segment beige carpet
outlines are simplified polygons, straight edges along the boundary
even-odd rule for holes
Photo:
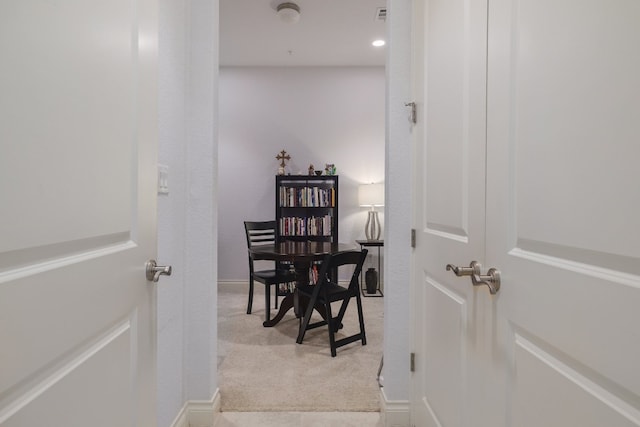
[[[257,284],[252,315],[246,315],[248,284],[221,284],[218,291],[219,381],[222,411],[264,412],[269,411],[356,411],[360,412],[379,411],[379,389],[376,378],[382,355],[383,307],[383,298],[363,298],[367,345],[363,347],[359,341],[337,349],[337,357],[331,357],[326,326],[306,332],[304,344],[296,344],[298,321],[291,310],[279,324],[271,328],[263,328],[264,312],[263,285]],[[345,334],[357,332],[357,312],[354,298],[350,304],[343,323]]]

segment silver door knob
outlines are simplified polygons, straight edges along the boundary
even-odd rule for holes
[[[447,264],[446,269],[448,271],[453,271],[455,275],[459,277],[466,276],[481,275],[481,264],[476,261],[472,261],[469,267],[459,267],[451,264]]]
[[[474,286],[487,285],[491,294],[494,295],[499,291],[501,283],[500,282],[500,271],[495,268],[490,268],[485,275],[472,275],[471,279]]]
[[[472,261],[469,267],[458,267],[451,264],[447,264],[446,269],[448,271],[452,270],[457,277],[466,276],[471,276],[471,280],[474,286],[487,285],[491,294],[494,295],[499,291],[501,283],[500,282],[500,271],[495,268],[491,268],[488,270],[486,275],[481,274],[481,264],[476,261]]]
[[[172,272],[172,266],[158,266],[155,260],[150,260],[145,264],[146,275],[146,279],[149,281],[158,282],[161,275],[165,275],[170,276]]]

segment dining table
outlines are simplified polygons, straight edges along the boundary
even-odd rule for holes
[[[249,250],[250,256],[255,260],[269,260],[290,263],[296,272],[296,284],[309,284],[309,270],[314,262],[323,260],[327,255],[348,250],[357,250],[355,246],[350,244],[315,241],[284,241],[279,243],[253,246]],[[293,308],[297,318],[302,316],[306,308],[307,301],[300,297],[294,288],[293,292],[288,292],[282,301],[278,312],[273,318],[263,322],[263,327],[273,327],[284,317],[287,312]],[[320,305],[316,310],[325,318],[325,313]]]

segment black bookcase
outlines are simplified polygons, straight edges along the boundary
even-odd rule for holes
[[[277,175],[275,189],[277,232],[277,241],[320,241],[338,243],[338,175],[332,175]]]

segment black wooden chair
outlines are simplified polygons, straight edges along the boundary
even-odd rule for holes
[[[254,287],[254,281],[262,282],[265,286],[265,320],[270,321],[270,288],[275,285],[275,308],[277,308],[278,294],[278,285],[285,284],[295,281],[295,273],[291,271],[284,265],[274,261],[274,269],[255,270],[254,265],[254,261],[250,253],[248,254],[250,275],[249,278],[249,294],[248,299],[247,314],[251,314],[253,301]],[[275,244],[276,221],[263,221],[259,222],[245,221],[244,224],[248,249],[256,245]]]
[[[366,336],[359,285],[359,276],[368,251],[364,249],[360,251],[346,251],[326,256],[322,263],[317,284],[298,285],[298,291],[300,295],[310,299],[300,326],[296,343],[302,344],[306,330],[328,325],[329,337],[332,358],[335,357],[337,348],[361,339],[362,345],[366,345]],[[359,333],[336,340],[337,331],[342,328],[344,315],[351,298],[356,298],[359,323]],[[337,284],[338,273],[342,267],[352,268],[353,270],[348,286],[344,287]],[[310,321],[314,306],[323,307],[325,314],[323,320],[312,323]],[[337,317],[333,317],[331,309],[331,302],[342,301]]]

